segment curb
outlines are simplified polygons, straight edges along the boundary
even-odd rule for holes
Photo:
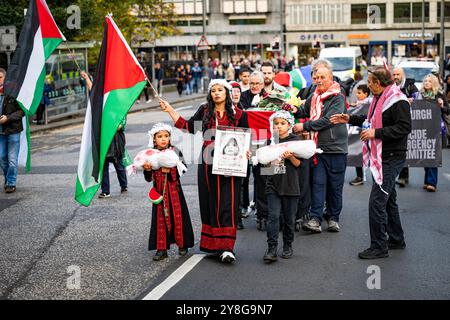
[[[85,116],[85,110],[78,115],[74,118],[57,120],[46,125],[39,125],[41,126],[34,125],[30,125],[30,135],[32,135],[73,125],[80,124],[84,123]],[[159,106],[159,104],[153,101],[149,104],[144,103],[140,104],[134,104],[129,110],[128,114],[145,111],[146,110],[157,109]],[[183,103],[194,100],[205,99],[207,94],[200,94],[198,95],[194,95],[188,96],[182,99],[178,99],[172,100],[168,99],[168,102],[172,104],[178,104]]]

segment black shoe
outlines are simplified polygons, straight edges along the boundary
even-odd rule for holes
[[[263,260],[268,263],[274,262],[277,261],[277,248],[275,247],[269,247],[264,255]]]
[[[294,228],[296,232],[299,232],[301,228],[301,220],[297,220],[295,223]]]
[[[283,251],[281,257],[281,258],[286,259],[290,259],[292,257],[293,253],[293,251],[292,246],[285,246],[284,248],[283,246]]]
[[[244,229],[244,226],[242,222],[242,218],[238,218],[238,221],[236,227],[237,230],[241,230]]]
[[[188,252],[188,248],[179,248],[178,252],[180,256],[186,256]]]
[[[408,179],[400,178],[396,181],[396,184],[400,186],[402,188],[406,186],[407,183],[408,185]]]
[[[364,183],[363,178],[359,177],[357,177],[353,179],[349,184],[353,186],[357,186],[365,184]]]
[[[168,258],[167,250],[157,250],[153,258],[154,261],[160,261],[166,258]]]
[[[127,187],[122,187],[121,189],[121,193],[124,193],[128,191]]]
[[[389,254],[387,250],[375,249],[369,248],[358,254],[358,255],[360,259],[374,259],[385,258],[389,256]]]
[[[110,194],[109,193],[105,193],[103,192],[97,197],[101,199],[110,198]]]
[[[394,242],[388,241],[388,249],[391,250],[401,249],[405,249],[406,245],[405,241],[404,240],[399,242]]]
[[[261,231],[265,231],[266,229],[266,219],[262,218],[261,219],[257,219],[257,225],[256,223],[257,230]]]
[[[5,193],[14,193],[16,191],[16,187],[14,186],[6,186],[4,190],[5,190]]]

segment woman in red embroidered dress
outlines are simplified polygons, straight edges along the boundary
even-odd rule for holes
[[[206,103],[202,104],[194,115],[188,121],[183,118],[164,100],[160,101],[161,109],[169,114],[175,123],[175,127],[183,129],[192,134],[201,129],[203,133],[203,142],[201,158],[198,167],[198,186],[201,218],[202,224],[200,246],[200,250],[218,255],[222,262],[229,263],[235,261],[234,248],[236,237],[236,227],[238,220],[242,177],[237,177],[212,174],[212,170],[215,130],[216,126],[248,127],[247,114],[238,108],[233,108],[230,92],[232,88],[226,80],[212,80],[210,84]],[[249,151],[246,156],[249,157]]]
[[[179,248],[179,254],[183,256],[187,254],[188,248],[194,247],[194,235],[188,209],[179,179],[180,175],[179,168],[175,167],[171,168],[165,168],[163,167],[153,171],[150,163],[143,164],[145,180],[149,182],[153,181],[154,187],[159,194],[163,196],[163,201],[158,204],[154,204],[152,210],[152,216],[149,245],[149,250],[157,250],[153,260],[159,261],[168,257],[167,251],[172,243],[176,243]],[[149,131],[150,141],[149,146],[159,150],[172,149],[179,155],[181,161],[183,161],[183,157],[180,151],[171,145],[170,140],[172,128],[168,125],[163,123],[159,123],[154,125],[151,131]],[[185,168],[184,164],[179,166],[181,171],[181,167]]]

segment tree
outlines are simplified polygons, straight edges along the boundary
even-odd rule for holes
[[[115,21],[129,44],[143,42],[151,42],[164,36],[168,36],[181,33],[176,26],[176,16],[173,3],[166,2],[163,0],[47,0],[47,3],[54,17],[56,22],[68,41],[95,41],[96,45],[89,53],[90,63],[96,63],[103,33],[104,19],[108,13],[112,13]],[[23,23],[23,17],[24,9],[28,7],[29,0],[16,0],[12,3],[7,0],[0,0],[0,25],[15,25],[19,36]],[[67,28],[66,22],[70,15],[66,10],[71,5],[76,5],[80,7],[81,13],[81,28],[71,30]]]

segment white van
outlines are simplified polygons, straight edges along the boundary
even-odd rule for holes
[[[360,66],[362,61],[362,53],[360,47],[333,47],[331,48],[325,48],[320,51],[319,59],[325,59],[331,62],[333,69],[333,74],[338,77],[342,82],[354,76],[356,70],[356,66]]]

